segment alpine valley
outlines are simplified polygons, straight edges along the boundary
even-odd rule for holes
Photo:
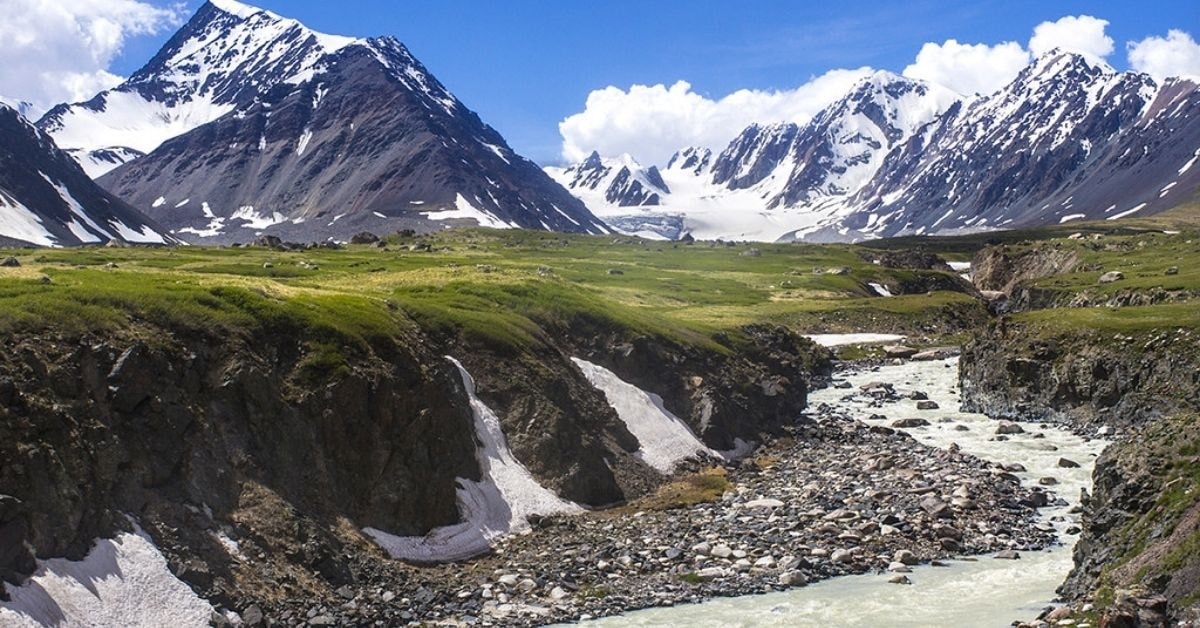
[[[974,97],[889,72],[869,72],[805,123],[759,120],[722,147],[684,147],[663,165],[594,152],[574,166],[543,168],[519,155],[395,39],[328,36],[277,14],[229,0],[207,0],[144,67],[88,100],[41,110],[23,100],[0,98],[0,628],[274,628],[430,626],[974,626],[1153,628],[1200,625],[1200,92],[1190,79],[1157,80],[1060,49],[1019,59],[1003,89]],[[417,5],[373,3],[410,20]],[[114,5],[30,0],[40,8]],[[474,63],[480,44],[453,40]]]

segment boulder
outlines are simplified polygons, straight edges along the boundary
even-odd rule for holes
[[[1119,271],[1109,271],[1100,276],[1099,281],[1102,284],[1113,283],[1126,279],[1123,273]]]
[[[936,402],[928,400],[923,400],[918,402],[916,406],[918,410],[937,410],[940,406]]]
[[[893,428],[909,429],[912,428],[929,426],[931,424],[927,420],[919,418],[908,418],[906,419],[901,419],[897,420],[892,423]]]
[[[1058,468],[1078,468],[1081,466],[1079,464],[1069,459],[1065,458],[1060,458],[1057,464]]]
[[[1020,434],[1024,433],[1024,429],[1019,424],[1008,421],[1002,421],[998,427],[997,426],[996,434],[1003,435],[1007,435]]]
[[[380,241],[379,237],[373,233],[364,231],[354,235],[349,242],[352,244],[359,245],[374,244]]]
[[[5,258],[1,263],[0,261],[0,267],[20,267],[21,265],[18,259],[10,256]]]
[[[919,351],[914,348],[901,345],[888,345],[883,347],[883,351],[887,357],[900,358],[909,358],[917,354]]]

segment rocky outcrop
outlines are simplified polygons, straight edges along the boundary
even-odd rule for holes
[[[208,598],[220,600],[234,591],[287,585],[311,590],[313,577],[337,584],[348,578],[344,554],[353,537],[338,532],[346,521],[415,535],[458,520],[455,477],[478,478],[471,415],[454,370],[413,336],[379,341],[369,350],[348,354],[344,363],[310,344],[309,331],[279,329],[244,338],[212,339],[177,329],[148,328],[106,336],[7,336],[0,360],[0,491],[5,495],[1,555],[22,544],[39,557],[83,558],[96,538],[109,538],[133,516],[169,555],[174,572]],[[230,571],[231,557],[214,536],[223,529],[236,538],[253,538],[279,571],[280,583],[244,581]],[[27,573],[31,557],[16,554],[16,572]]]
[[[1086,501],[1081,537],[1075,549],[1075,569],[1060,591],[1075,608],[1059,614],[1095,615],[1106,626],[1165,626],[1172,622],[1200,620],[1200,599],[1195,594],[1200,575],[1200,506],[1196,456],[1200,446],[1200,337],[1186,329],[1166,329],[1124,334],[1001,319],[979,332],[965,347],[960,365],[964,410],[1019,420],[1056,421],[1087,434],[1117,435],[1118,439],[1096,462],[1094,494]]]
[[[1018,285],[1058,274],[1072,272],[1080,265],[1081,261],[1076,252],[1054,248],[1051,244],[1018,251],[1014,251],[1002,246],[988,246],[978,252],[972,262],[972,280],[976,288],[982,291],[993,291],[1011,294]]]
[[[1188,330],[1161,330],[1149,334],[1121,335],[1083,329],[1050,334],[1032,324],[1000,318],[975,335],[965,346],[960,364],[965,409],[998,417],[1020,420],[1055,421],[1080,430],[1093,430],[1101,426],[1128,427],[1200,402],[1200,337]]]

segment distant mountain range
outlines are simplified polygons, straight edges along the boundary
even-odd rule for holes
[[[846,95],[805,124],[751,125],[719,155],[697,147],[679,152],[664,169],[643,167],[627,155],[615,161],[596,155],[571,168],[550,168],[546,171],[616,228],[650,237],[678,238],[686,233],[705,238],[836,241],[1033,226],[1153,214],[1194,198],[1200,185],[1200,88],[1193,82],[1174,78],[1160,84],[1143,74],[1119,72],[1082,56],[1055,50],[1034,61],[1007,87],[992,95],[966,98],[931,84],[880,71],[862,80]],[[649,202],[639,203],[630,182],[657,181]]]
[[[36,123],[65,153],[42,136],[31,143],[20,132],[0,139],[13,160],[36,144],[39,161],[66,172],[58,158],[68,154],[108,192],[77,180],[67,187],[88,212],[118,212],[123,225],[195,243],[246,241],[265,233],[295,240],[348,240],[354,233],[473,226],[593,233],[621,232],[655,238],[839,241],[917,234],[941,234],[1148,215],[1196,198],[1200,182],[1200,87],[1191,81],[1117,72],[1101,62],[1055,49],[1039,58],[994,95],[965,97],[936,85],[885,72],[874,72],[806,124],[772,123],[752,124],[720,152],[698,147],[683,149],[662,167],[641,165],[630,155],[593,155],[570,168],[541,168],[514,152],[500,135],[452,95],[401,43],[392,38],[360,39],[320,34],[291,19],[231,0],[210,0],[133,77],[86,102],[58,105]],[[11,190],[6,198],[50,222],[31,242],[63,244],[122,236],[121,230],[76,233],[49,188],[22,201]],[[17,118],[38,113],[28,104],[0,98]],[[15,187],[25,191],[38,186],[39,176]]]
[[[186,240],[201,243],[244,241],[265,232],[296,240],[345,239],[363,230],[387,233],[406,228],[425,230],[455,225],[604,233],[610,230],[535,164],[515,153],[499,134],[463,105],[394,38],[356,39],[320,34],[293,20],[230,0],[208,1],[147,65],[123,84],[84,103],[56,106],[37,123],[83,163],[101,184]]]

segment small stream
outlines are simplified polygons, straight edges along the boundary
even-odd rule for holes
[[[1027,434],[1013,435],[1006,441],[993,441],[998,422],[982,415],[959,412],[957,361],[912,362],[844,376],[855,388],[872,381],[890,382],[901,395],[919,389],[940,405],[940,410],[918,411],[915,401],[905,400],[879,408],[868,407],[866,398],[843,403],[846,390],[830,388],[810,394],[810,406],[826,403],[844,408],[865,423],[887,425],[897,418],[922,417],[931,422],[930,426],[904,430],[924,444],[947,449],[954,442],[964,451],[989,461],[1021,464],[1028,470],[1017,474],[1026,485],[1036,485],[1041,477],[1054,477],[1059,485],[1050,488],[1069,504],[1040,510],[1042,523],[1056,527],[1063,544],[1041,552],[1021,552],[1020,560],[1001,560],[988,556],[952,561],[948,567],[918,567],[909,576],[912,586],[888,584],[889,574],[871,574],[830,579],[805,588],[766,595],[721,599],[694,605],[646,610],[593,622],[605,626],[672,626],[707,627],[750,626],[997,626],[1009,626],[1014,619],[1032,619],[1055,599],[1055,591],[1072,569],[1072,547],[1077,537],[1063,533],[1079,519],[1068,511],[1079,501],[1081,489],[1090,489],[1095,459],[1108,443],[1099,439],[1088,441],[1060,428],[1024,424]],[[1079,463],[1080,468],[1058,468],[1060,457]],[[879,412],[888,416],[889,420],[872,421],[867,418]]]

